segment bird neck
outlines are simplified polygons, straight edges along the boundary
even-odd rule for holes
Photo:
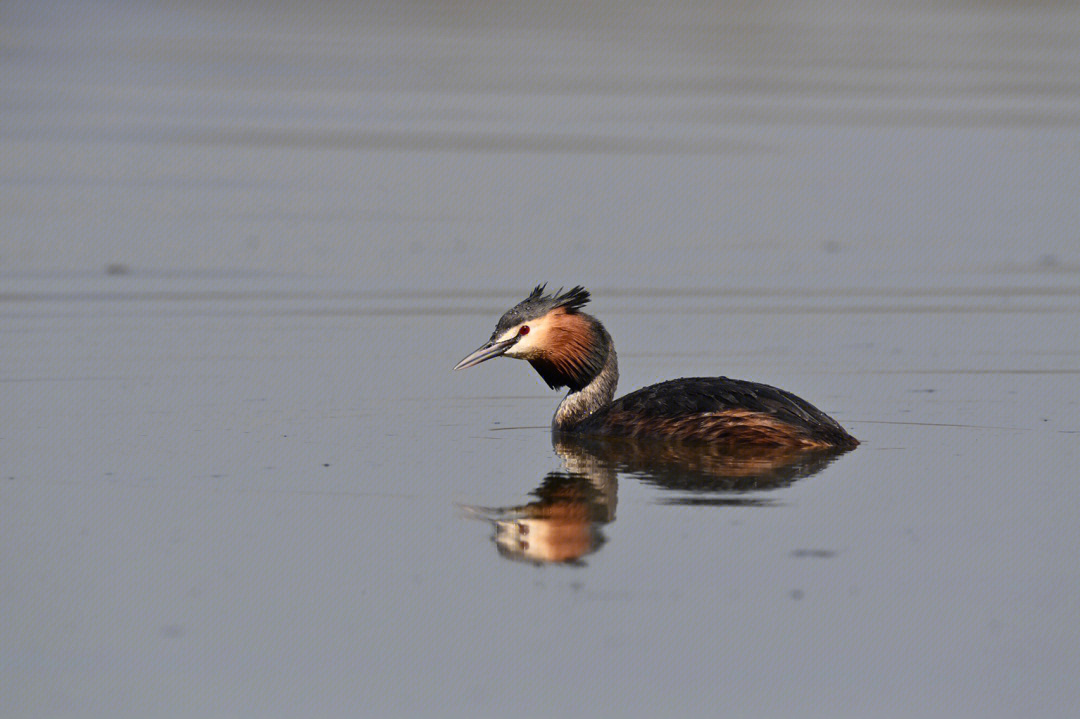
[[[580,389],[569,392],[560,404],[554,416],[552,424],[553,430],[562,431],[570,430],[593,413],[611,403],[614,396],[619,376],[618,369],[617,355],[611,338],[601,326],[600,330],[608,347],[601,371],[593,379]]]

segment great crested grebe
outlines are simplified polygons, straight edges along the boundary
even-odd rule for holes
[[[527,360],[551,388],[569,387],[569,392],[559,405],[552,422],[553,431],[573,434],[703,441],[719,445],[750,448],[851,449],[859,443],[828,415],[795,395],[772,386],[724,377],[684,378],[650,385],[613,401],[618,375],[617,357],[612,339],[599,320],[579,310],[591,299],[589,293],[581,286],[547,295],[539,284],[529,296],[501,316],[489,341],[461,361],[454,370],[469,368],[499,355]]]

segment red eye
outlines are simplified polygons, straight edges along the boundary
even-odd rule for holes
[[[520,327],[519,332],[519,336],[526,335],[529,333],[530,329],[528,325],[524,325]]]

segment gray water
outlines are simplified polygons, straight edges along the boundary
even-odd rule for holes
[[[0,715],[388,715],[1075,716],[1080,708],[1080,405],[1080,12],[1073,3],[864,2],[670,4],[344,3],[280,5],[3,3],[0,24]],[[499,315],[541,282],[585,285],[619,349],[623,392],[669,377],[724,374],[786,387],[832,414],[864,443],[853,452],[802,467],[733,469],[710,485],[699,460],[670,462],[554,445],[547,426],[558,399],[525,363],[502,359],[456,374],[449,368],[488,337]]]

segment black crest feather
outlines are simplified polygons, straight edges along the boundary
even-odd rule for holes
[[[577,311],[590,301],[590,293],[583,286],[577,285],[564,293],[558,294],[553,298],[553,307],[562,307],[570,311]]]
[[[549,295],[544,295],[547,283],[542,283],[537,285],[523,303],[531,303],[542,304],[549,310],[559,306],[571,311],[576,311],[588,303],[591,297],[589,291],[579,284],[564,292],[562,288]]]
[[[561,288],[552,294],[544,294],[546,283],[536,286],[527,298],[516,305],[504,314],[497,324],[496,329],[492,336],[493,339],[512,327],[525,321],[529,321],[537,318],[556,308],[562,308],[569,312],[576,312],[590,300],[590,293],[581,286],[576,286],[567,291],[563,292]]]

